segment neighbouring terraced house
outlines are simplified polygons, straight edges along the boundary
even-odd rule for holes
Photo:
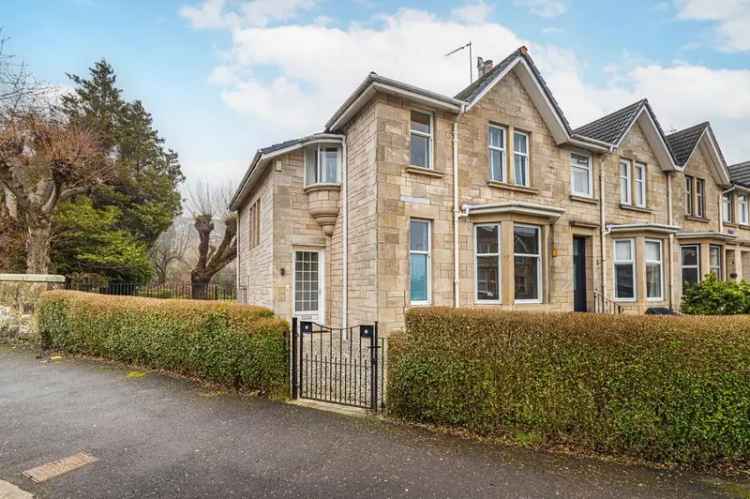
[[[572,128],[526,49],[522,47],[496,65],[480,59],[480,77],[453,98],[371,73],[328,121],[323,132],[258,150],[231,203],[239,215],[238,286],[241,301],[267,306],[285,318],[294,316],[336,326],[378,322],[386,333],[402,327],[406,308],[426,305],[476,307],[526,311],[607,311],[614,302],[627,312],[644,313],[650,308],[678,309],[684,284],[697,282],[710,272],[728,280],[750,276],[750,162],[728,168],[710,124],[704,123],[665,135],[647,99],[640,101],[579,128]]]

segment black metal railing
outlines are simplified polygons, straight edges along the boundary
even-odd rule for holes
[[[140,284],[113,282],[107,284],[75,281],[68,281],[65,287],[67,289],[108,295],[129,296],[169,299],[229,300],[237,300],[236,288],[219,285],[193,285],[189,283],[165,284]]]
[[[293,398],[300,398],[369,409],[377,412],[384,408],[384,376],[385,372],[384,351],[384,340],[378,336],[378,324],[357,326],[346,328],[333,328],[311,322],[301,321],[293,318],[290,351],[292,357],[291,390]]]
[[[609,299],[600,292],[598,290],[594,290],[594,307],[595,305],[594,313],[617,314],[622,314],[623,310],[622,306],[613,300]]]

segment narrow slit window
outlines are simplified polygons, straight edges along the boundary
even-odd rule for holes
[[[632,205],[632,194],[631,190],[632,182],[631,164],[629,161],[621,160],[619,164],[620,190],[620,200],[621,204],[628,205]]]
[[[410,246],[410,258],[409,262],[410,278],[410,300],[412,304],[429,304],[431,299],[431,294],[430,290],[431,282],[431,223],[427,220],[417,220],[415,219],[410,221],[410,230],[409,234]]]
[[[522,132],[514,132],[513,142],[514,162],[514,183],[523,186],[529,186],[529,135]]]
[[[493,125],[490,125],[488,131],[488,141],[490,164],[490,179],[499,182],[505,182],[505,172],[506,132],[505,128]]]
[[[647,299],[655,301],[659,301],[663,299],[663,290],[662,241],[658,240],[647,240],[645,244],[646,256],[646,277]]]

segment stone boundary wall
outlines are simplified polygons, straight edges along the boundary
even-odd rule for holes
[[[0,274],[0,341],[39,343],[33,319],[37,302],[41,293],[50,290],[64,288],[65,277],[61,275],[37,274]]]

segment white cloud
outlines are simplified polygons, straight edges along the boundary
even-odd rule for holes
[[[179,10],[180,15],[188,19],[194,28],[240,28],[246,26],[265,26],[274,21],[283,21],[291,19],[303,11],[309,10],[316,6],[317,0],[205,0],[197,6],[184,6]]]
[[[563,14],[567,11],[567,6],[564,0],[513,0],[514,6],[527,8],[532,14],[546,18],[557,17]]]
[[[607,85],[591,85],[584,79],[583,72],[586,63],[573,52],[550,44],[536,44],[521,37],[505,26],[487,21],[472,23],[439,17],[426,11],[403,9],[379,19],[378,23],[366,25],[332,26],[313,22],[273,26],[231,27],[232,45],[225,60],[213,70],[211,81],[219,87],[224,103],[241,116],[246,116],[256,144],[248,144],[248,156],[257,147],[320,130],[331,115],[371,71],[435,91],[453,95],[468,83],[467,54],[461,53],[445,58],[443,54],[467,40],[473,40],[474,55],[499,61],[522,44],[527,46],[572,124],[579,125],[644,97],[649,98],[665,128],[684,127],[706,120],[712,121],[725,153],[732,162],[750,158],[750,142],[745,139],[750,131],[750,70],[722,70],[682,63],[660,64],[626,53],[614,64],[593,69],[607,74]]]
[[[480,24],[486,22],[489,16],[494,9],[494,6],[486,4],[483,0],[476,3],[467,3],[462,6],[452,10],[452,16],[466,23],[473,24]]]
[[[678,10],[678,18],[688,20],[706,21],[716,23],[716,30],[721,49],[725,51],[750,51],[750,0],[675,0],[675,5]]]

